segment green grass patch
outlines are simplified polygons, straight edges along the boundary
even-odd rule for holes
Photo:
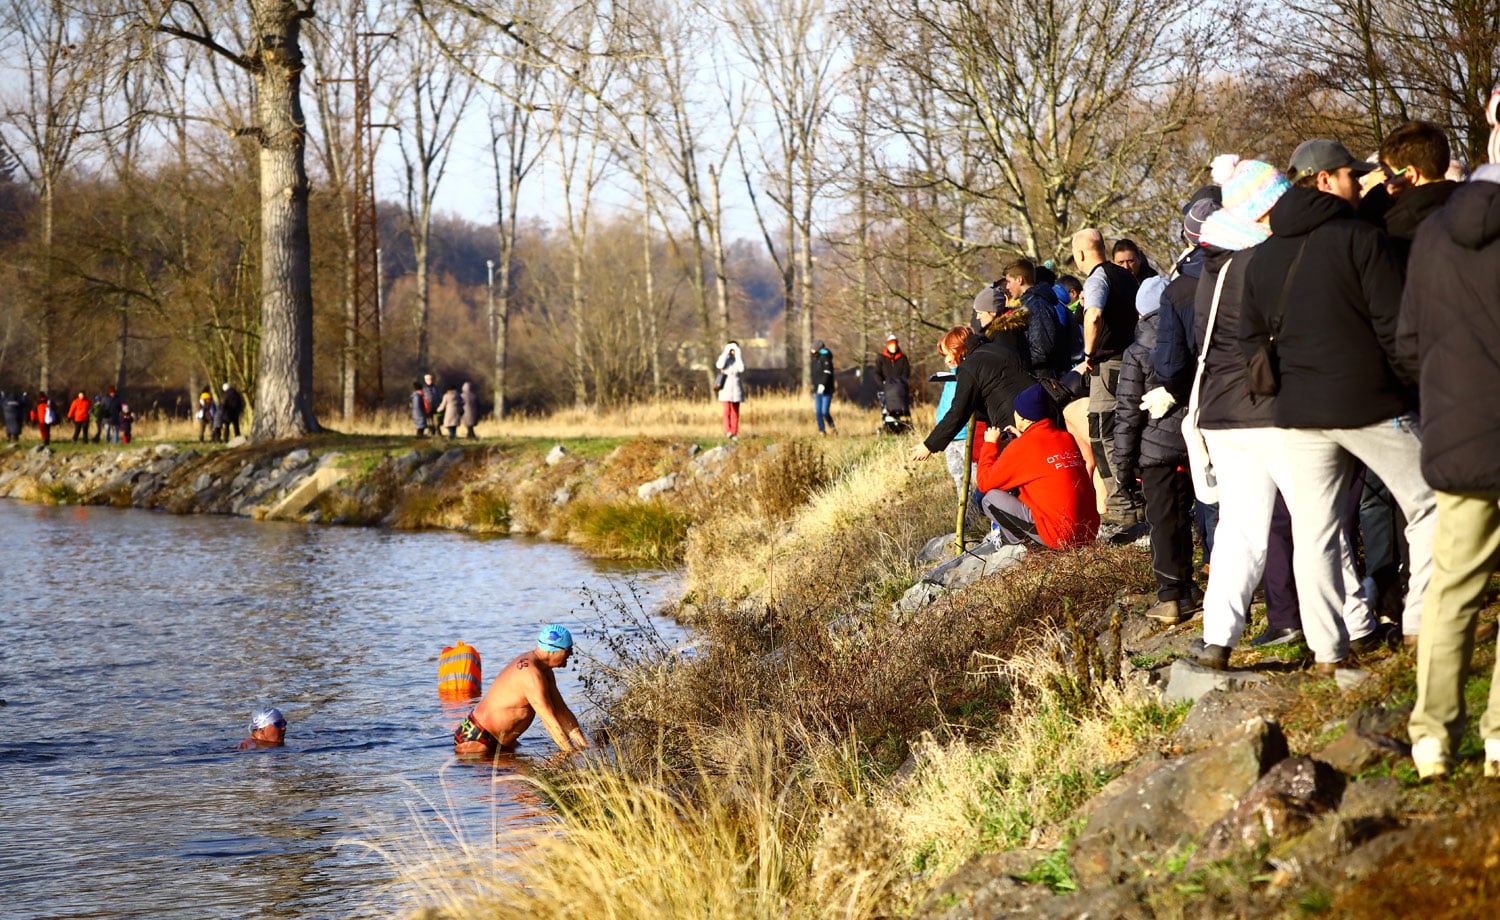
[[[55,505],[78,504],[81,494],[72,486],[60,480],[48,483],[38,483],[37,488],[37,497],[42,504]]]
[[[1076,891],[1078,886],[1071,869],[1068,859],[1069,844],[1065,843],[1055,849],[1035,865],[1031,871],[1019,877],[1023,881],[1034,884],[1044,884],[1056,894],[1070,893]]]
[[[624,504],[599,504],[577,501],[568,505],[569,530],[589,552],[613,558],[634,560],[664,566],[681,562],[690,521],[688,514],[674,510],[659,502],[644,502]]]

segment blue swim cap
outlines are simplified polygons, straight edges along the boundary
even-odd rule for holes
[[[558,624],[551,624],[542,629],[537,640],[537,644],[540,649],[554,652],[567,650],[573,648],[573,639],[568,629]]]
[[[255,730],[275,725],[284,728],[287,723],[279,709],[273,707],[254,710],[250,723],[250,730],[253,734]]]

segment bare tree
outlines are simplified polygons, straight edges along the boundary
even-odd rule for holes
[[[36,311],[32,322],[36,330],[38,387],[45,391],[51,385],[53,338],[56,323],[54,234],[58,193],[86,130],[85,117],[100,89],[101,61],[97,42],[102,32],[101,21],[63,0],[13,0],[0,22],[8,38],[0,40],[0,53],[25,63],[19,85],[5,97],[0,144],[11,156],[38,196],[36,239],[40,262],[34,279]]]
[[[404,198],[416,263],[416,359],[419,370],[429,369],[429,322],[431,307],[430,253],[433,203],[447,168],[457,130],[476,88],[469,71],[442,54],[437,34],[447,24],[428,22],[434,28],[424,28],[415,18],[399,35],[408,74],[399,92],[400,102],[392,100],[392,111],[397,113],[403,128],[398,134],[405,171]],[[446,17],[454,14],[445,11],[438,15]]]
[[[777,208],[785,237],[782,253],[777,252],[752,189],[768,250],[777,262],[784,278],[787,324],[786,347],[788,368],[799,367],[801,387],[807,389],[811,382],[808,352],[816,323],[813,296],[813,220],[816,202],[827,178],[818,165],[827,122],[839,89],[842,31],[834,27],[824,0],[730,0],[721,14],[742,54],[750,61],[773,118],[775,133],[770,150],[762,148],[759,156],[767,182],[765,194]],[[799,330],[795,340],[791,333],[794,319]]]
[[[156,9],[151,24],[156,31],[198,44],[253,75],[259,124],[243,130],[258,141],[261,202],[261,308],[256,396],[252,437],[261,441],[300,435],[320,430],[313,409],[312,307],[308,205],[309,184],[305,167],[306,124],[301,105],[301,80],[304,64],[300,43],[302,23],[313,16],[313,7],[290,0],[248,0],[254,45],[237,52],[221,44],[200,8],[183,0],[165,0]],[[224,8],[218,14],[231,18],[235,9]]]

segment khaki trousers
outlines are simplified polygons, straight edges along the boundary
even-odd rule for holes
[[[1437,525],[1433,543],[1432,573],[1424,601],[1418,649],[1417,698],[1408,728],[1413,743],[1424,737],[1439,738],[1448,754],[1455,752],[1464,730],[1466,717],[1464,690],[1474,647],[1474,632],[1482,594],[1500,557],[1500,494],[1470,495],[1436,491]],[[1500,739],[1500,659],[1491,686],[1487,708],[1479,725],[1482,739]]]

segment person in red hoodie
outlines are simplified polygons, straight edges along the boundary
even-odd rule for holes
[[[68,420],[72,422],[74,426],[73,441],[87,440],[87,435],[91,406],[90,402],[83,392],[80,392],[76,398],[71,402],[67,415]]]
[[[40,392],[31,414],[33,420],[37,425],[43,446],[50,445],[50,433],[52,425],[56,423],[55,413],[45,392]]]
[[[983,494],[982,506],[996,526],[992,538],[1008,544],[1019,544],[1031,540],[1055,549],[1067,549],[1091,543],[1096,537],[1100,521],[1093,485],[1074,438],[1052,421],[1052,401],[1041,385],[1034,385],[1014,397],[1015,426],[1002,429],[993,426],[986,430],[978,461],[978,485]],[[1012,439],[1002,447],[1000,440],[1007,435]]]

